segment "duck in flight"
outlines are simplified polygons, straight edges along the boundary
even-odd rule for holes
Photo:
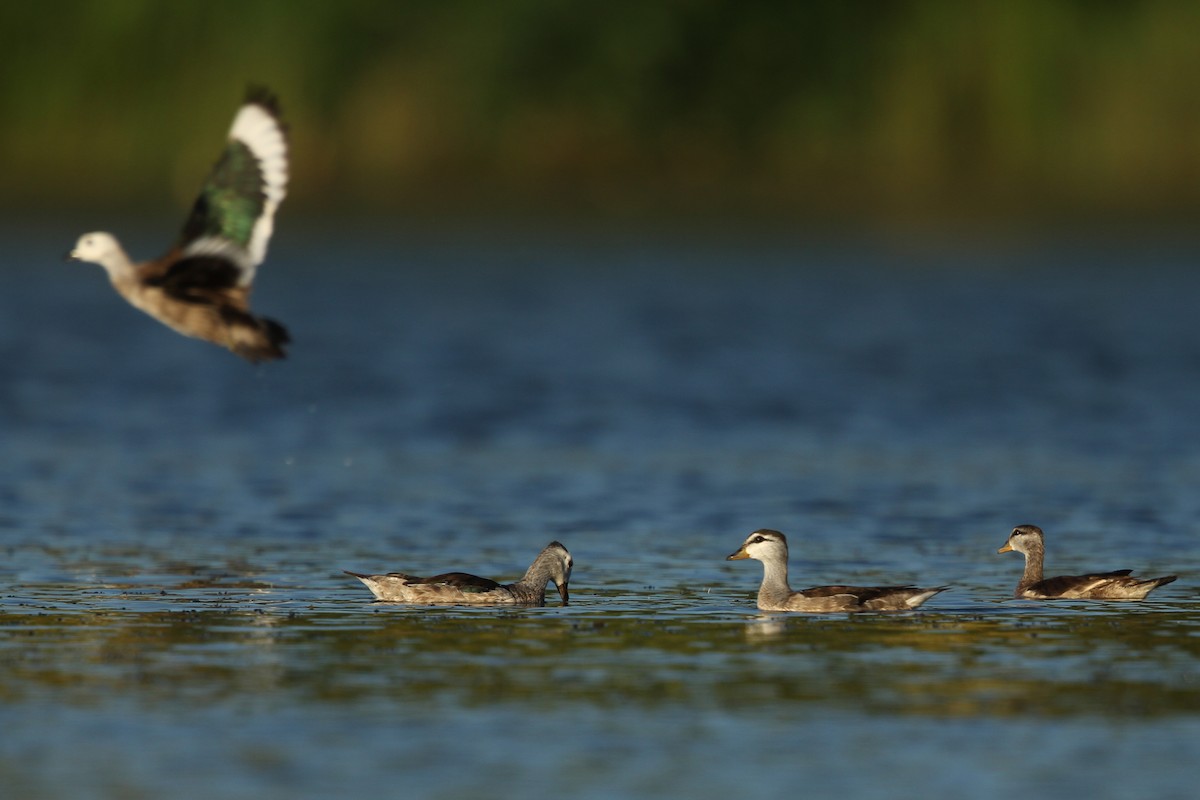
[[[222,346],[253,363],[282,358],[291,336],[281,323],[252,313],[248,302],[257,267],[264,261],[277,209],[285,197],[288,179],[288,142],[276,97],[264,88],[251,87],[232,124],[225,147],[195,203],[176,243],[159,259],[133,263],[113,234],[99,231],[82,235],[67,258],[102,265],[116,291],[135,307],[182,334]]]

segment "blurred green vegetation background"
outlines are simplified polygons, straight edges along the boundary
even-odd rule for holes
[[[856,219],[904,222],[1125,220],[1184,223],[1200,211],[1200,3],[1145,0],[933,0],[770,2],[763,0],[204,0],[48,0],[4,3],[0,12],[0,203],[21,210],[186,206],[201,183],[247,83],[265,83],[279,93],[293,131],[293,212],[375,212],[437,215],[519,213],[628,218],[687,216],[816,221]]]

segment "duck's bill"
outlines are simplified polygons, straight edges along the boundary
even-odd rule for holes
[[[750,558],[743,547],[728,556],[726,560],[740,560]]]
[[[64,254],[63,261],[76,261],[80,259],[77,254],[77,250],[73,249]]]
[[[997,553],[1003,553],[1013,551],[1013,547],[1007,541],[1005,545],[998,549]]]
[[[569,596],[568,587],[566,583],[556,584],[556,587],[561,599],[563,607],[569,605]]]

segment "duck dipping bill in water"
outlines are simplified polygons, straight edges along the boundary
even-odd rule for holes
[[[511,584],[502,584],[496,581],[461,572],[451,572],[424,578],[401,573],[392,573],[375,575],[344,571],[364,582],[378,600],[420,604],[477,605],[511,605],[544,606],[547,583],[553,582],[565,607],[569,603],[568,584],[573,566],[572,556],[561,543],[554,540],[541,551],[521,579]]]
[[[182,334],[222,346],[253,363],[285,357],[284,346],[291,341],[287,330],[278,322],[250,313],[249,298],[256,269],[264,261],[276,211],[285,196],[288,179],[288,144],[276,97],[263,88],[251,88],[235,117],[224,150],[195,203],[178,240],[162,258],[134,264],[111,233],[95,232],[82,235],[67,258],[102,265],[116,291],[135,307]]]
[[[726,560],[756,559],[764,564],[764,576],[757,598],[757,608],[768,611],[789,611],[813,613],[874,611],[904,611],[914,609],[936,594],[951,587],[922,588],[910,586],[868,587],[839,585],[814,587],[794,592],[788,584],[788,547],[786,537],[778,531],[763,529],[750,534],[739,549],[728,556]]]
[[[1177,580],[1177,575],[1148,579],[1133,578],[1129,569],[1072,576],[1043,577],[1044,553],[1044,533],[1037,525],[1020,525],[1014,528],[1007,541],[997,552],[1002,553],[1014,551],[1025,555],[1025,569],[1013,595],[1019,598],[1043,600],[1058,599],[1125,600],[1142,600],[1151,590]]]

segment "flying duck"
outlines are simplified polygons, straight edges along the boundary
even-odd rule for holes
[[[914,609],[936,594],[951,587],[921,588],[910,586],[868,587],[836,585],[814,587],[794,592],[788,584],[788,547],[786,538],[780,531],[761,529],[750,534],[738,550],[728,556],[726,560],[757,559],[764,564],[764,576],[757,598],[757,608],[767,611],[789,611],[813,613],[875,611],[902,611]]]
[[[1014,528],[1007,541],[997,552],[1002,553],[1013,551],[1025,554],[1025,567],[1023,575],[1016,588],[1014,597],[1040,600],[1057,599],[1142,600],[1155,588],[1176,581],[1177,575],[1142,580],[1131,576],[1129,569],[1074,576],[1043,577],[1044,547],[1044,532],[1036,525],[1020,525]]]
[[[157,259],[134,264],[115,237],[107,232],[83,234],[67,258],[102,265],[116,291],[135,307],[182,334],[222,346],[253,363],[285,357],[284,347],[291,338],[281,323],[252,314],[248,303],[256,268],[264,261],[277,207],[285,197],[288,179],[288,143],[277,100],[268,90],[251,87],[231,126],[226,146],[194,204],[180,236],[167,253]]]
[[[376,575],[345,571],[363,582],[379,601],[435,605],[508,605],[545,606],[546,583],[554,582],[564,606],[569,605],[568,584],[573,566],[572,556],[560,542],[553,541],[542,550],[520,580],[507,584],[461,572],[451,572],[424,578],[396,572]]]

